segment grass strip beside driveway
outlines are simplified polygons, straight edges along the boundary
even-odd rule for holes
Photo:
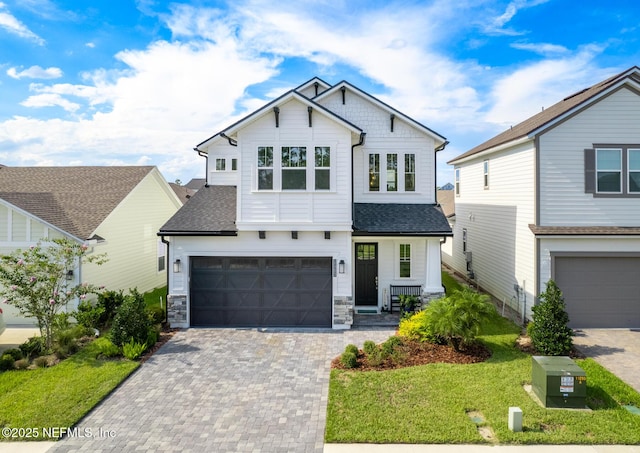
[[[53,367],[21,371],[9,371],[0,373],[0,427],[34,429],[38,429],[40,436],[28,439],[16,437],[7,438],[0,436],[0,440],[46,440],[42,436],[42,428],[67,428],[73,426],[88,412],[139,366],[139,363],[123,359],[113,360],[96,360],[99,351],[91,343],[84,349]]]
[[[514,344],[520,328],[499,317],[486,329],[481,339],[493,352],[492,358],[483,363],[465,365],[433,364],[388,371],[367,372],[332,370],[331,374],[325,442],[410,443],[486,443],[467,412],[476,411],[482,414],[484,421],[479,425],[491,428],[498,443],[547,444],[636,444],[640,442],[640,416],[632,414],[620,405],[631,404],[640,407],[640,395],[591,359],[577,361],[587,373],[587,403],[594,410],[590,412],[546,409],[534,402],[523,388],[523,384],[531,382],[531,357],[518,350]],[[509,406],[519,406],[523,411],[524,432],[515,433],[508,430],[508,410]]]

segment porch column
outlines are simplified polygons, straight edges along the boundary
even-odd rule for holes
[[[441,257],[440,238],[427,238],[425,248],[426,265],[425,286],[423,289],[423,293],[428,294],[440,294],[444,291],[442,286],[441,275]]]

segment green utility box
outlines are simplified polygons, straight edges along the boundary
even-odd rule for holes
[[[546,408],[586,408],[586,373],[571,358],[562,356],[532,356],[532,389]]]

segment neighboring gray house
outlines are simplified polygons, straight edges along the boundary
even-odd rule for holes
[[[127,290],[135,287],[142,292],[165,286],[167,277],[166,266],[166,247],[155,234],[160,226],[181,207],[180,201],[155,166],[87,167],[18,167],[0,166],[0,255],[28,247],[43,239],[66,238],[88,245],[97,253],[107,253],[108,262],[99,267],[94,264],[82,265],[73,272],[75,281],[103,285],[110,290]],[[3,315],[6,324],[33,324],[33,320],[21,317],[14,307],[2,303]]]
[[[172,326],[301,326],[350,328],[354,312],[377,313],[389,305],[390,285],[418,286],[426,298],[442,295],[440,244],[452,231],[435,201],[435,156],[448,143],[442,136],[345,81],[332,85],[315,78],[278,98],[196,146],[196,150],[207,159],[207,183],[158,232],[168,243],[173,272],[169,276],[169,318]]]
[[[450,161],[454,165],[455,207],[454,241],[450,265],[463,275],[472,275],[480,286],[530,318],[530,308],[550,279],[555,280],[564,294],[571,327],[640,327],[640,184],[640,68],[633,67],[600,83],[571,95],[530,118]]]

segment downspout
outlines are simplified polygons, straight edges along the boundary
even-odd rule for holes
[[[434,149],[434,195],[436,198],[436,204],[437,202],[437,152],[444,150],[445,148],[449,143],[449,141],[445,140],[443,144],[439,146]]]
[[[359,142],[353,145],[352,144],[351,161],[352,164],[351,169],[351,184],[352,188],[351,193],[352,217],[352,230],[353,230],[355,218],[355,214],[354,193],[355,189],[354,176],[354,153],[355,147],[363,145],[365,140],[366,134],[365,132],[361,132]]]
[[[167,291],[165,297],[165,322],[168,323],[168,306],[169,284],[169,266],[171,262],[169,258],[170,246],[170,241],[166,240],[164,235],[160,235],[161,241],[162,243],[166,244],[167,248],[166,261],[165,269],[166,273],[166,281]]]
[[[197,152],[200,157],[204,157],[206,161],[205,166],[205,187],[208,187],[208,182],[209,166],[208,153],[205,152],[201,150],[197,147],[193,148],[193,150]]]

